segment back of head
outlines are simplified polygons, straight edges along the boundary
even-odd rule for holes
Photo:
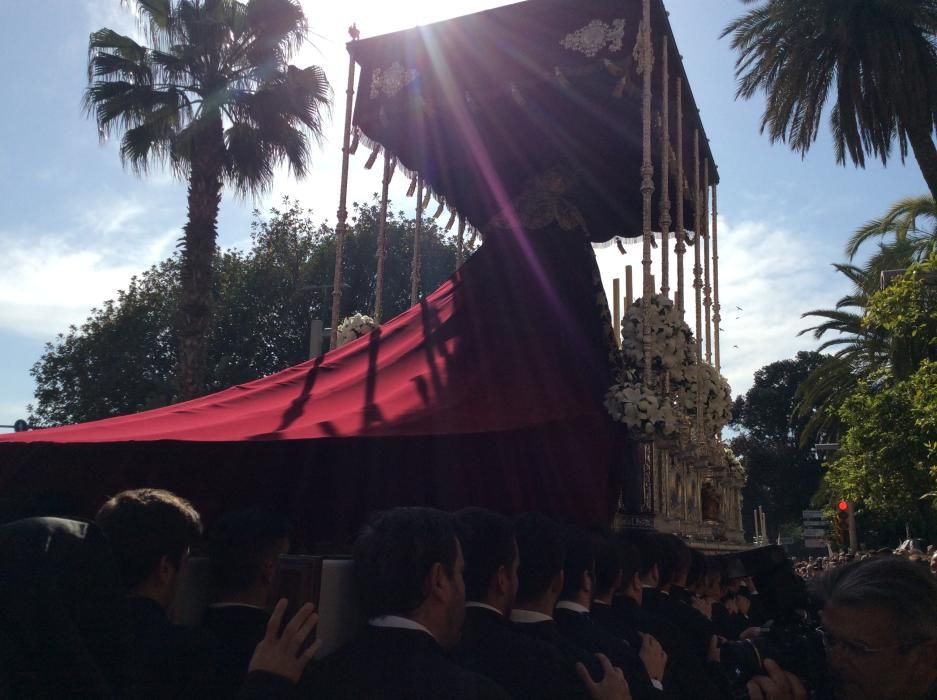
[[[706,556],[699,550],[687,547],[692,557],[687,577],[686,584],[687,588],[693,588],[703,584],[707,568]]]
[[[17,697],[118,697],[124,681],[124,652],[126,648],[126,621],[122,591],[113,559],[105,539],[93,524],[55,518],[35,518],[11,523],[0,528],[0,558],[3,574],[0,578],[0,688]]]
[[[218,521],[211,531],[208,540],[208,548],[213,586],[219,595],[247,592],[263,578],[265,562],[279,554],[279,549],[289,538],[289,523],[284,517],[267,511],[252,509],[228,514]]]
[[[600,533],[593,538],[593,545],[595,556],[595,585],[594,596],[599,597],[606,596],[613,592],[616,585],[620,580],[626,582],[630,580],[623,576],[622,548],[612,533]]]
[[[423,507],[404,507],[379,513],[363,528],[355,544],[354,553],[356,586],[363,612],[369,618],[387,615],[405,615],[417,609],[427,597],[424,583],[434,564],[441,563],[450,576],[454,575],[458,552],[458,545],[455,519],[451,515],[435,509]]]
[[[145,581],[157,567],[162,557],[166,556],[178,567],[189,549],[198,539],[202,531],[200,516],[189,502],[168,491],[157,489],[140,489],[121,492],[108,500],[97,513],[96,522],[109,541],[126,591],[131,591]]]
[[[662,534],[657,536],[660,546],[661,556],[659,561],[660,585],[672,585],[684,578],[690,569],[691,559],[690,548],[678,536],[671,534]]]
[[[937,579],[924,567],[897,557],[868,559],[833,568],[812,580],[811,587],[819,602],[823,605],[860,609],[871,608],[885,609],[893,614],[899,639],[907,643],[937,639]]]
[[[468,508],[456,513],[465,564],[464,577],[466,592],[466,599],[472,601],[484,601],[487,596],[492,580],[501,566],[511,569],[517,556],[514,525],[511,519],[492,511],[480,508]]]
[[[563,570],[565,559],[564,533],[559,524],[547,517],[538,513],[527,513],[517,517],[515,521],[517,544],[520,558],[519,583],[517,598],[518,603],[536,601],[548,591],[555,576]]]
[[[619,542],[626,547],[631,546],[637,552],[638,562],[638,573],[643,578],[649,576],[652,570],[656,566],[660,567],[662,558],[660,542],[655,532],[640,530],[624,530],[618,533]],[[624,572],[624,580],[628,581],[627,572]]]
[[[575,527],[567,527],[565,534],[564,584],[559,598],[566,600],[574,600],[583,590],[583,582],[584,574],[588,574],[594,586],[595,574],[595,559],[592,538],[587,532]]]

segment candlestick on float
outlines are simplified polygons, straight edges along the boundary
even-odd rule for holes
[[[616,342],[620,347],[621,341],[621,318],[622,316],[620,306],[621,301],[620,296],[620,278],[613,278],[613,326]]]

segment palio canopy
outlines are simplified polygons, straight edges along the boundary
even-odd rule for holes
[[[360,68],[354,122],[368,146],[377,142],[393,154],[406,169],[422,174],[430,186],[482,230],[532,179],[556,168],[572,181],[568,199],[584,214],[592,241],[605,241],[618,234],[629,238],[641,234],[641,183],[642,141],[640,53],[637,41],[642,12],[642,0],[532,0],[401,32],[352,42],[348,47]],[[667,41],[670,84],[683,77],[683,148],[687,188],[692,186],[694,131],[699,133],[701,167],[708,158],[713,183],[718,175],[662,1],[652,0],[653,111],[660,115],[664,37]],[[671,149],[677,150],[676,88],[670,87]],[[655,116],[653,146],[658,192],[661,124]],[[692,197],[688,188],[685,220],[692,229]]]

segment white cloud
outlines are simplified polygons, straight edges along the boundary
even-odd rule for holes
[[[800,350],[815,348],[816,342],[809,336],[798,337],[796,333],[811,324],[800,315],[814,308],[833,307],[837,299],[848,291],[848,286],[829,266],[828,261],[836,258],[838,251],[830,245],[807,240],[804,234],[763,222],[748,220],[736,223],[719,217],[719,285],[722,322],[720,338],[722,371],[729,381],[735,394],[744,393],[751,386],[755,370],[774,361],[792,358]],[[611,303],[613,278],[619,277],[624,296],[625,265],[632,265],[636,297],[641,296],[641,243],[629,245],[623,258],[615,247],[597,251],[602,277]],[[693,248],[688,248],[685,266],[687,292],[688,324],[695,329],[695,299],[692,284]],[[660,249],[654,251],[653,264],[656,286],[660,287]],[[675,256],[671,240],[670,259],[670,287],[676,287]]]

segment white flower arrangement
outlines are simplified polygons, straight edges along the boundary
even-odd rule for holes
[[[667,372],[670,376],[671,385],[683,385],[690,381],[688,370],[695,362],[692,332],[671,299],[663,295],[653,295],[650,300],[650,307],[647,311],[650,330],[650,349],[652,369],[659,373]],[[637,299],[622,318],[622,354],[626,365],[639,371],[644,368],[644,328],[645,312],[643,300]]]
[[[682,408],[691,415],[695,415],[697,404],[697,392],[701,393],[701,402],[702,422],[707,434],[713,434],[720,431],[731,419],[732,399],[731,390],[727,381],[714,367],[705,363],[699,363],[688,369],[689,381],[681,396],[680,403]]]
[[[656,433],[664,437],[673,437],[678,430],[677,414],[670,402],[639,382],[625,381],[611,386],[606,394],[604,404],[613,419],[626,425],[634,434],[650,437]]]
[[[369,333],[379,327],[379,326],[372,317],[358,313],[346,318],[339,324],[337,334],[337,343],[336,347],[340,347],[347,343],[355,340]]]

